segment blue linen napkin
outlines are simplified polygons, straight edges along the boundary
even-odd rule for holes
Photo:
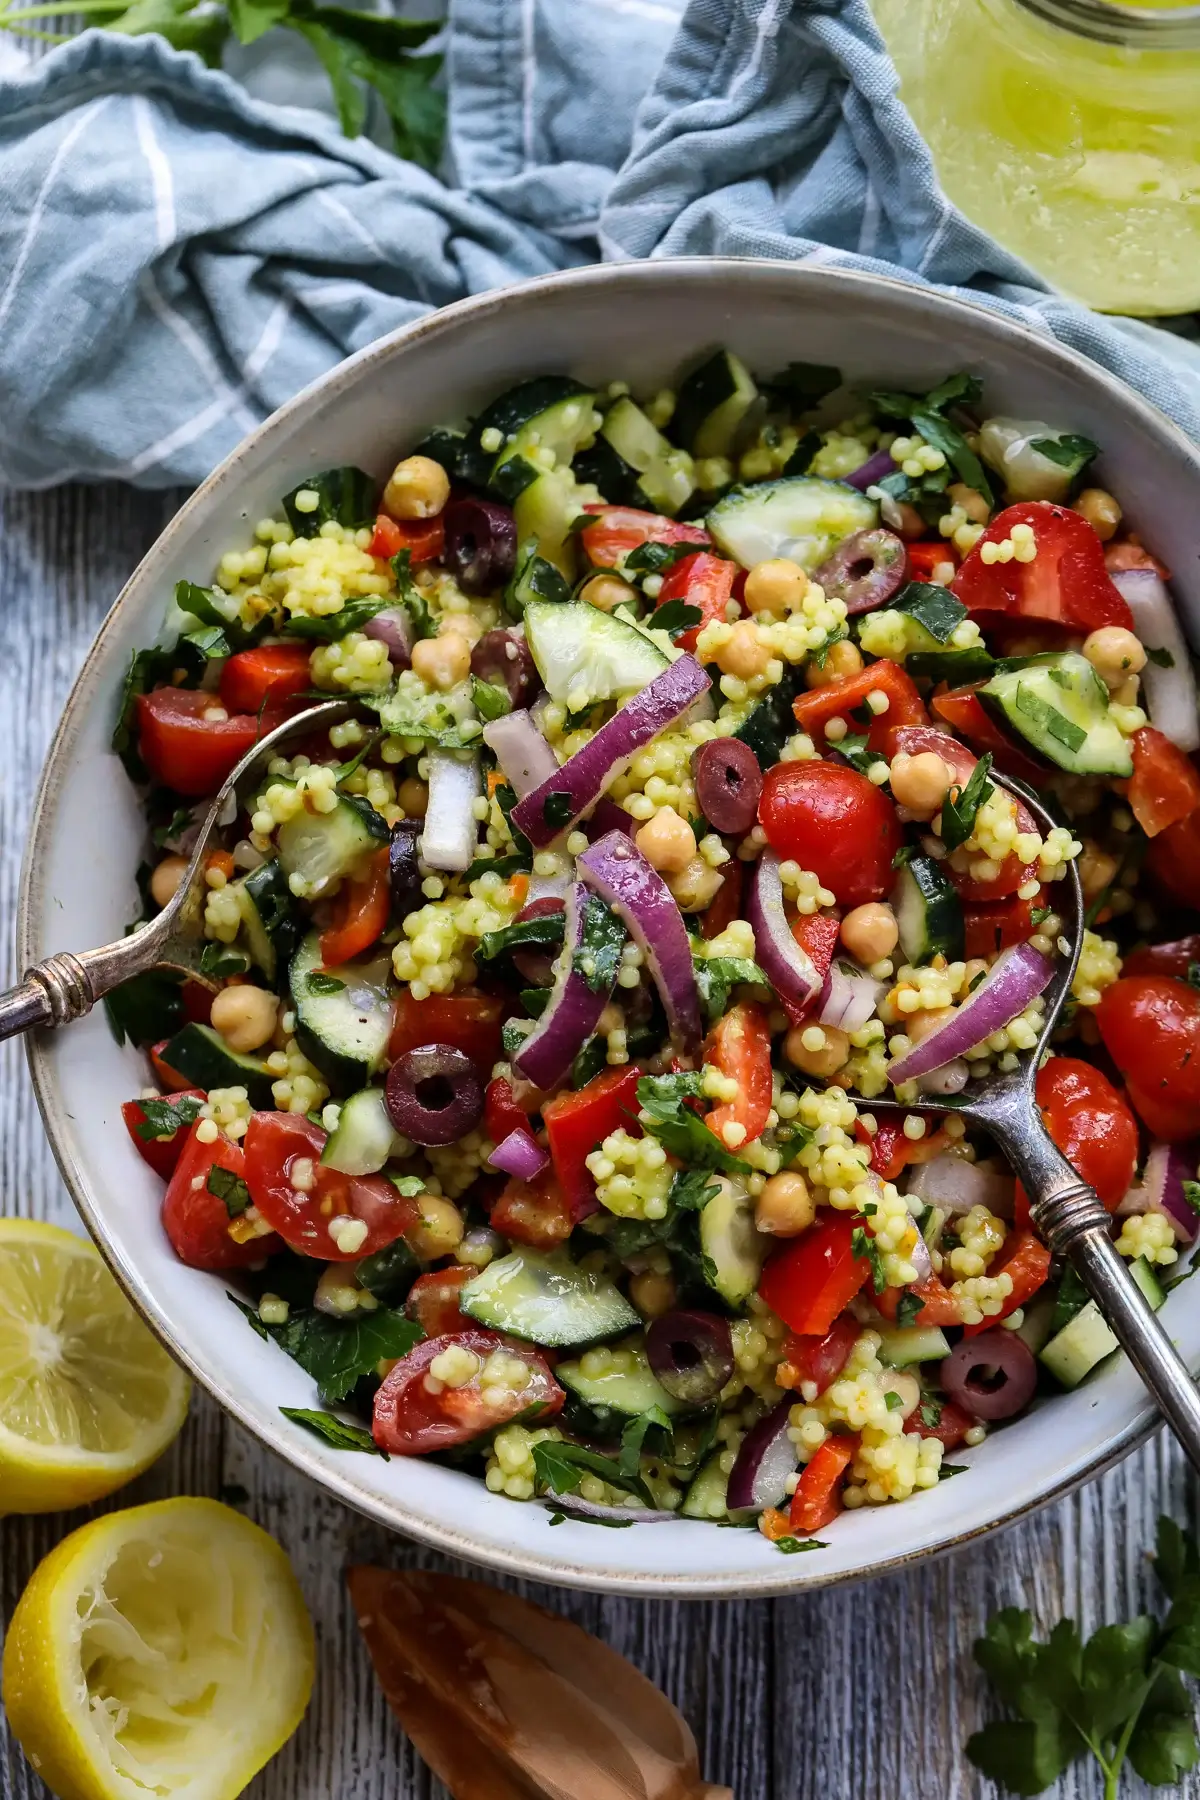
[[[896,76],[862,0],[651,0],[451,0],[447,31],[450,125],[442,180],[361,139],[350,141],[314,109],[266,103],[162,40],[88,32],[35,62],[0,57],[0,481],[33,488],[77,477],[119,477],[147,486],[196,483],[268,412],[348,354],[432,308],[506,282],[596,260],[704,254],[784,258],[905,274],[998,308],[1084,352],[1130,381],[1200,440],[1200,349],[1164,330],[1095,315],[1062,299],[960,214],[940,192],[926,148],[896,96]]]

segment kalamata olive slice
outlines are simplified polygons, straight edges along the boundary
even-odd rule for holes
[[[904,583],[907,571],[907,552],[900,538],[882,526],[852,535],[844,541],[829,559],[816,570],[813,578],[824,590],[827,596],[844,602],[849,614],[863,613],[885,604]]]
[[[723,1317],[698,1310],[674,1310],[654,1321],[646,1332],[646,1354],[656,1377],[669,1394],[687,1405],[700,1406],[713,1402],[733,1376],[734,1360],[729,1322]]]
[[[444,562],[465,592],[474,596],[490,593],[509,579],[515,566],[517,535],[514,517],[509,508],[497,502],[471,497],[452,501],[444,511],[445,534]]]
[[[962,1340],[939,1367],[939,1378],[944,1392],[975,1417],[989,1422],[1010,1418],[1020,1412],[1034,1394],[1037,1379],[1035,1358],[1025,1343],[1012,1332],[999,1328]]]
[[[701,744],[693,753],[692,768],[697,801],[704,817],[718,833],[739,834],[751,830],[756,822],[758,804],[763,784],[763,775],[756,756],[750,746],[735,738],[719,738]]]
[[[421,899],[421,876],[418,858],[418,845],[422,827],[421,820],[402,820],[392,827],[389,851],[389,869],[393,910],[397,918],[402,918],[416,907]]]
[[[498,628],[486,633],[473,648],[471,654],[471,672],[481,679],[506,690],[514,709],[527,708],[539,692],[541,681],[530,648],[522,631]]]
[[[444,1146],[464,1137],[478,1125],[484,1110],[484,1085],[474,1064],[462,1051],[452,1045],[435,1043],[405,1052],[389,1068],[385,1090],[386,1109],[398,1132],[423,1146]]]

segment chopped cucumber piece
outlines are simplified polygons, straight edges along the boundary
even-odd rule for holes
[[[594,490],[578,486],[569,467],[534,473],[535,477],[511,501],[518,535],[519,555],[524,555],[532,543],[539,555],[554,566],[569,582],[575,577],[576,543],[572,528],[575,520],[583,513],[585,504],[596,498]]]
[[[803,676],[799,669],[785,664],[782,679],[754,703],[734,735],[752,749],[764,772],[780,760],[784,745],[797,729],[792,703],[804,687]]]
[[[234,1052],[212,1026],[192,1022],[186,1025],[167,1042],[161,1052],[161,1061],[195,1086],[206,1090],[239,1086],[245,1087],[251,1108],[270,1110],[274,1104],[272,1089],[274,1078],[259,1058]]]
[[[942,1359],[950,1354],[950,1344],[941,1328],[916,1325],[906,1327],[880,1323],[871,1325],[882,1339],[878,1353],[881,1362],[890,1367],[899,1368]]]
[[[598,1375],[586,1375],[578,1361],[560,1363],[554,1372],[562,1385],[593,1410],[607,1409],[619,1415],[636,1416],[658,1406],[670,1417],[687,1409],[662,1387],[649,1366],[641,1340],[635,1338],[615,1347],[622,1354],[632,1352],[637,1360],[634,1369],[609,1369]]]
[[[891,896],[891,905],[896,916],[901,946],[907,963],[916,966],[930,963],[939,953],[951,961],[961,960],[964,954],[964,924],[961,903],[955,888],[933,858],[919,854],[901,869]]]
[[[585,705],[640,691],[668,666],[669,658],[638,628],[583,601],[566,605],[532,600],[525,608],[525,635],[539,673],[553,700],[565,704],[571,695],[586,695]]]
[[[1060,1330],[1050,1338],[1040,1353],[1040,1360],[1065,1388],[1074,1388],[1099,1363],[1119,1347],[1117,1340],[1094,1301],[1089,1302]],[[1130,1274],[1156,1312],[1165,1302],[1165,1293],[1153,1268],[1141,1257],[1130,1265]]]
[[[720,1182],[720,1190],[703,1208],[699,1215],[699,1238],[704,1279],[731,1306],[740,1306],[755,1289],[770,1243],[756,1230],[753,1199],[726,1178]]]
[[[1019,668],[999,671],[979,690],[980,698],[1004,726],[1020,735],[1043,757],[1071,774],[1129,776],[1133,767],[1130,749],[1110,713],[1108,690],[1090,662],[1076,651],[1049,653]]]
[[[687,377],[680,387],[671,424],[675,436],[695,458],[731,457],[750,432],[763,406],[757,385],[742,361],[730,352],[722,349]]]
[[[553,468],[569,468],[582,442],[594,437],[593,413],[595,397],[589,390],[577,388],[574,392],[531,415],[497,454],[491,476],[491,484],[502,490],[505,486],[505,468],[517,458],[537,467],[541,467],[537,452],[549,450],[554,456]]]
[[[271,859],[232,885],[238,897],[242,918],[242,934],[250,956],[269,982],[274,982],[279,965],[289,963],[302,932],[293,897],[278,859]]]
[[[715,1451],[703,1464],[687,1490],[680,1512],[682,1517],[711,1521],[729,1518],[739,1522],[754,1518],[754,1509],[743,1509],[730,1513],[727,1508],[727,1494],[729,1474],[721,1468],[721,1451]]]
[[[367,1084],[382,1064],[392,1027],[392,997],[389,992],[390,958],[386,953],[366,963],[350,963],[329,971],[322,967],[319,933],[313,932],[304,940],[292,961],[288,979],[296,1014],[295,1037],[303,1052],[321,1071],[335,1093],[350,1094]]]
[[[571,377],[543,376],[526,381],[498,396],[476,419],[468,432],[458,455],[456,471],[461,479],[479,487],[487,486],[499,459],[514,452],[516,439],[540,415],[588,391]],[[493,430],[500,433],[499,451],[484,449],[482,440],[487,433],[490,442],[496,442],[490,435]]]
[[[1022,1323],[1014,1332],[1023,1341],[1034,1355],[1038,1355],[1052,1336],[1052,1325],[1057,1303],[1055,1295],[1043,1295],[1022,1309],[1023,1313]]]
[[[593,483],[607,500],[674,516],[691,496],[695,486],[693,462],[690,454],[671,445],[634,401],[624,396],[610,408],[594,446],[577,457],[574,469],[580,479]]]
[[[558,568],[539,555],[536,544],[530,542],[518,562],[504,596],[506,605],[513,616],[519,618],[531,601],[542,600],[557,604],[566,603],[571,597],[570,586]]]
[[[548,1347],[583,1345],[629,1330],[641,1323],[639,1315],[608,1277],[579,1269],[563,1251],[548,1254],[521,1248],[492,1263],[472,1277],[462,1288],[459,1301],[461,1311],[485,1326]]]
[[[810,574],[848,537],[878,524],[878,511],[874,502],[848,484],[805,475],[729,490],[708,513],[705,524],[719,547],[748,570],[763,561],[782,557],[795,561]]]
[[[304,884],[306,897],[317,897],[332,881],[350,873],[363,857],[388,842],[390,834],[385,820],[360,796],[339,795],[331,811],[320,814],[303,809],[279,827],[277,837],[279,863],[286,877],[298,876]]]
[[[342,1105],[337,1126],[327,1139],[320,1160],[322,1164],[347,1175],[360,1176],[377,1173],[392,1156],[403,1154],[409,1147],[406,1140],[395,1130],[385,1104],[384,1089],[370,1086],[351,1096]]]

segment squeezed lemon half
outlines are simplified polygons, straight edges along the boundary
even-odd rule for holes
[[[49,1554],[37,1568],[13,1614],[4,1647],[1,1691],[9,1723],[34,1768],[60,1800],[232,1800],[296,1729],[307,1707],[313,1681],[314,1649],[311,1621],[287,1556],[273,1539],[231,1508],[207,1499],[180,1498],[117,1512],[81,1527]]]
[[[114,1491],[143,1471],[162,1453],[184,1423],[190,1391],[188,1380],[138,1318],[91,1244],[55,1226],[21,1219],[0,1219],[0,1515],[63,1510],[87,1504]]]

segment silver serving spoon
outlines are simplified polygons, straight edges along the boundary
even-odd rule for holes
[[[1188,1368],[1113,1245],[1109,1215],[1094,1190],[1080,1176],[1051,1139],[1034,1096],[1037,1071],[1070,990],[1079,959],[1084,931],[1084,903],[1075,861],[1057,886],[1069,892],[1071,919],[1061,935],[1071,946],[1060,958],[1044,995],[1045,1021],[1035,1048],[1019,1055],[1017,1068],[970,1082],[956,1095],[922,1097],[901,1106],[892,1099],[872,1099],[870,1108],[937,1114],[953,1111],[970,1124],[984,1128],[995,1141],[1025,1188],[1033,1221],[1047,1247],[1070,1262],[1148,1388],[1193,1466],[1200,1471],[1200,1396]],[[990,778],[1019,796],[1045,833],[1057,823],[1030,788],[993,770]],[[1059,903],[1055,910],[1064,915],[1069,910]]]
[[[0,995],[0,1041],[39,1026],[60,1026],[85,1016],[99,999],[130,978],[155,967],[175,969],[204,982],[197,963],[204,944],[205,860],[215,838],[236,816],[240,804],[260,783],[267,763],[297,737],[308,735],[315,728],[333,725],[355,713],[356,702],[344,698],[319,705],[296,716],[262,738],[237,765],[210,806],[175,897],[153,919],[114,943],[78,953],[56,953],[26,972],[23,982]]]

